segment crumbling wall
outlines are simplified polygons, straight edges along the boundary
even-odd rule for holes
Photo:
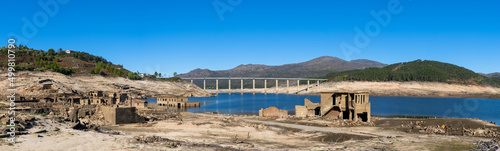
[[[295,108],[295,113],[296,115],[294,116],[299,117],[307,117],[308,115],[308,111],[306,106],[304,106],[296,105]]]
[[[288,111],[284,110],[281,110],[273,106],[274,107],[270,107],[266,109],[263,109],[259,110],[259,116],[264,117],[284,117],[288,116]]]
[[[102,106],[101,109],[106,125],[115,125],[116,123],[116,111],[114,107],[110,107]]]
[[[134,107],[110,107],[104,106],[101,109],[107,126],[108,125],[112,125],[119,124],[132,123],[143,122],[144,118],[139,116],[136,112],[136,108]]]
[[[295,110],[297,118],[298,117],[314,117],[312,116],[320,115],[320,106],[322,106],[318,103],[312,103],[308,98],[304,99],[304,106],[302,106],[296,105]]]

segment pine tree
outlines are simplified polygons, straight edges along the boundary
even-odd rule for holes
[[[47,51],[48,55],[52,55],[51,56],[55,55],[55,53],[54,49],[50,49]]]

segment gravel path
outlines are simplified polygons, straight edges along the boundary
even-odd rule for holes
[[[248,119],[239,117],[234,117],[236,118],[243,121],[253,123],[258,123],[266,125],[272,125],[284,127],[299,129],[310,131],[330,132],[331,133],[340,133],[347,134],[364,136],[375,137],[385,136],[386,135],[380,134],[375,134],[360,132],[355,132],[342,130],[329,128],[324,127],[320,127],[303,125],[295,124],[285,123],[270,121],[265,121]],[[204,114],[200,114],[200,115],[212,117],[220,117],[217,115],[212,115]]]
[[[329,128],[320,127],[303,125],[295,124],[285,123],[270,121],[265,121],[246,119],[240,119],[246,122],[257,123],[268,125],[272,125],[286,127],[298,129],[301,129],[309,131],[317,131],[324,132],[337,133],[341,133],[355,135],[367,136],[374,137],[378,137],[382,135],[379,135],[373,134],[358,132],[354,132],[342,130],[335,129]]]

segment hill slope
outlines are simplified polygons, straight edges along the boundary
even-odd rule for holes
[[[435,61],[428,61],[414,60],[416,61],[392,64],[382,68],[369,68],[362,70],[353,70],[328,74],[326,77],[333,81],[419,81],[440,82],[464,84],[484,84],[496,86],[500,86],[500,80],[483,76],[468,69],[451,64]]]
[[[99,56],[95,56],[85,52],[71,51],[71,53],[67,53],[59,49],[57,53],[53,48],[47,51],[39,50],[35,50],[26,46],[19,45],[15,50],[16,54],[16,65],[14,68],[18,71],[49,71],[58,72],[67,75],[82,75],[97,74],[111,76],[127,77],[130,79],[141,79],[137,74],[125,69],[120,65],[116,65]],[[0,67],[4,69],[8,68],[7,55],[7,49],[3,46],[0,50],[0,60],[5,60],[5,62],[0,62]]]
[[[500,78],[500,72],[494,72],[496,73],[484,74],[480,74],[483,75],[490,78]]]
[[[180,74],[179,77],[316,77],[323,76],[329,73],[334,72],[338,72],[348,70],[358,69],[362,69],[370,67],[383,67],[387,65],[385,64],[374,61],[362,59],[358,60],[347,61],[334,57],[327,56],[323,56],[304,62],[300,63],[288,64],[278,66],[256,65],[252,64],[244,65],[240,65],[232,69],[226,70],[222,70],[214,71],[207,69],[196,69],[184,74]]]

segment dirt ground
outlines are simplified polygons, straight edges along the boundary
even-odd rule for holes
[[[149,97],[154,97],[158,95],[163,95],[167,94],[181,96],[181,95],[190,94],[195,97],[202,97],[213,96],[195,85],[188,82],[174,82],[160,81],[138,80],[131,80],[121,77],[108,77],[96,75],[67,76],[60,73],[52,72],[21,71],[16,73],[16,82],[17,90],[16,95],[27,97],[30,96],[45,95],[47,92],[40,90],[40,81],[49,79],[57,88],[57,90],[65,93],[82,92],[98,91],[113,92],[121,92],[126,87],[127,91],[143,94]],[[7,78],[7,73],[0,73],[0,85],[7,86],[10,81]],[[0,87],[0,95],[5,96],[13,91],[7,91],[7,87]]]
[[[348,126],[337,126],[334,121],[318,119],[292,119],[288,120],[282,119],[264,119],[254,116],[237,116],[210,114],[196,114],[183,112],[174,118],[157,121],[151,121],[147,123],[123,124],[111,126],[101,127],[101,132],[76,130],[72,129],[69,123],[53,123],[48,116],[37,116],[37,120],[41,127],[34,127],[30,135],[21,135],[17,140],[18,142],[10,146],[4,142],[0,147],[4,150],[469,150],[474,148],[478,140],[487,141],[492,139],[490,138],[455,135],[424,134],[406,131],[410,128],[400,126],[411,121],[426,121],[420,126],[459,123],[455,126],[459,127],[461,123],[474,128],[487,127],[499,129],[499,127],[480,120],[470,119],[424,119],[382,118],[375,120],[374,125]],[[144,144],[138,137],[154,137],[162,139]],[[33,133],[41,128],[48,129],[45,133]],[[61,130],[55,131],[53,128],[57,127]]]

